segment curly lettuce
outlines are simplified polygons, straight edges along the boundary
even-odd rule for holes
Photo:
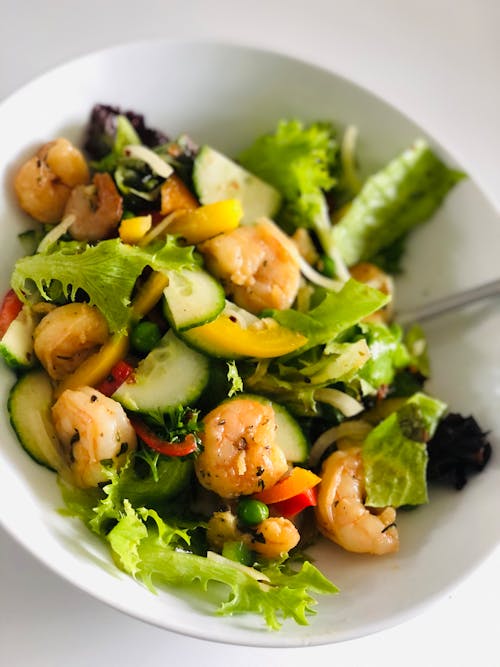
[[[183,268],[198,263],[192,247],[179,247],[172,236],[164,242],[141,247],[124,244],[118,239],[105,240],[94,246],[80,244],[73,242],[60,242],[51,250],[22,258],[16,262],[10,284],[20,299],[26,301],[36,290],[46,300],[51,301],[50,287],[54,280],[60,285],[66,299],[70,301],[75,300],[79,289],[84,292],[90,304],[96,306],[105,316],[111,332],[123,333],[126,329],[131,315],[131,295],[137,279],[145,268],[149,267],[157,271],[166,271]]]
[[[332,594],[339,592],[337,587],[326,578],[308,561],[302,563],[300,569],[296,570],[286,563],[278,562],[261,563],[249,570],[224,557],[210,558],[208,551],[195,548],[194,537],[198,528],[207,529],[203,521],[180,519],[165,515],[165,505],[162,510],[162,516],[154,509],[134,505],[124,494],[126,488],[121,481],[122,473],[110,471],[110,480],[98,497],[95,489],[84,491],[64,486],[63,491],[67,507],[66,512],[80,517],[110,548],[114,561],[121,569],[141,582],[153,592],[161,585],[187,586],[212,602],[218,614],[227,615],[251,613],[260,615],[271,630],[280,629],[284,619],[289,618],[305,626],[316,602],[311,593]],[[208,588],[211,582],[220,586]]]
[[[334,172],[338,161],[338,143],[335,137],[335,132],[331,124],[319,122],[306,125],[297,120],[281,120],[273,134],[267,134],[259,138],[238,157],[244,167],[275,187],[283,195],[284,203],[278,217],[278,222],[285,228],[289,230],[299,227],[306,227],[314,230],[327,255],[332,253],[331,225],[325,193],[331,190],[337,182]]]

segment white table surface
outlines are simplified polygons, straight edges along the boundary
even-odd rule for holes
[[[323,64],[377,92],[419,122],[458,157],[499,208],[500,204],[500,4],[495,0],[348,0],[275,0],[243,2],[236,0],[150,0],[146,2],[106,0],[0,0],[0,100],[44,71],[71,58],[114,44],[152,37],[180,38],[203,37],[270,47]],[[96,664],[124,667],[170,665],[284,665],[298,667],[304,664],[376,667],[454,665],[500,666],[498,622],[500,615],[500,549],[490,556],[464,583],[411,621],[366,638],[334,645],[291,650],[240,648],[190,639],[151,627],[99,603],[49,572],[0,529],[0,664],[11,667],[80,667]]]

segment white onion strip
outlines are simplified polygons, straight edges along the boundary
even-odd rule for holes
[[[325,451],[332,445],[342,438],[351,438],[357,440],[363,441],[370,431],[372,430],[373,426],[367,422],[362,420],[347,421],[332,427],[320,435],[313,444],[309,454],[308,463],[313,467],[319,463]]]
[[[147,245],[157,237],[164,232],[173,221],[173,220],[178,217],[186,211],[180,209],[174,211],[166,216],[163,220],[156,225],[139,241],[138,245],[142,247]]]
[[[341,160],[345,178],[350,189],[356,194],[361,190],[362,185],[357,173],[355,155],[358,136],[358,128],[353,125],[349,125],[345,130],[341,144]]]
[[[173,174],[174,170],[172,166],[166,162],[157,154],[148,147],[141,145],[127,145],[124,149],[125,156],[134,158],[144,162],[157,174],[161,177],[166,179]]]
[[[320,402],[329,404],[341,411],[344,416],[349,417],[355,416],[364,410],[363,404],[344,392],[333,388],[323,388],[315,390],[314,399]]]
[[[37,253],[42,253],[49,249],[51,245],[57,242],[68,230],[75,221],[76,219],[75,214],[69,214],[58,224],[49,231],[43,238],[37,248]]]
[[[295,244],[276,224],[267,218],[260,218],[257,222],[264,225],[287,250],[291,256],[298,265],[302,274],[306,278],[312,283],[334,291],[338,291],[343,287],[343,282],[338,280],[334,280],[325,276],[317,271],[303,258]]]

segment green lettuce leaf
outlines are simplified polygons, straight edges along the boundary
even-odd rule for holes
[[[116,119],[116,132],[114,142],[111,151],[100,160],[92,162],[92,167],[98,171],[114,172],[123,156],[124,150],[127,145],[137,145],[142,143],[139,136],[130,121],[123,115],[118,115]]]
[[[402,407],[378,424],[368,435],[364,443],[362,451],[366,490],[366,505],[374,507],[417,505],[428,502],[426,475],[428,456],[426,443],[432,436],[441,417],[446,409],[446,405],[440,401],[421,393],[416,393]]]
[[[48,252],[22,258],[16,263],[11,279],[11,286],[21,299],[25,301],[34,286],[45,300],[51,300],[49,288],[52,281],[57,281],[68,300],[74,300],[78,290],[83,290],[88,297],[91,305],[95,305],[106,318],[111,332],[125,332],[131,315],[130,303],[131,295],[137,279],[147,265],[156,271],[166,271],[192,265],[197,262],[193,253],[193,247],[179,247],[173,237],[168,237],[165,242],[143,247],[124,244],[118,239],[105,240],[94,246],[85,246],[72,242],[60,242]]]
[[[405,333],[404,342],[410,356],[409,364],[413,370],[418,372],[425,378],[430,377],[430,363],[426,338],[422,328],[418,325],[414,325]]]
[[[116,558],[123,568],[153,590],[156,584],[183,586],[193,584],[206,595],[210,583],[218,583],[229,589],[229,596],[213,600],[218,606],[217,612],[222,615],[253,613],[262,615],[270,629],[279,629],[283,619],[291,618],[300,624],[307,624],[307,614],[311,612],[315,601],[308,591],[326,594],[336,593],[338,589],[307,561],[297,573],[277,566],[264,567],[261,571],[271,579],[268,584],[262,584],[228,559],[215,560],[182,550],[172,548],[172,540],[176,541],[181,533],[174,531],[156,514],[154,525],[144,523],[152,514],[144,509],[136,512],[128,504],[125,514],[108,537]]]
[[[345,262],[349,265],[372,258],[383,249],[388,247],[414,227],[430,218],[451,188],[464,177],[463,173],[448,168],[434,153],[425,140],[417,140],[412,146],[367,180],[359,194],[354,198],[348,211],[333,228],[333,237]]]
[[[324,193],[332,188],[336,182],[333,172],[338,160],[338,144],[335,138],[333,128],[330,124],[318,122],[307,126],[296,120],[281,120],[274,134],[268,134],[258,138],[239,158],[243,166],[277,188],[283,196],[284,204],[278,216],[278,221],[287,231],[299,227],[308,227],[315,231],[326,253],[330,255],[331,245],[331,225]]]
[[[365,284],[349,279],[338,292],[328,291],[321,303],[305,314],[292,309],[277,311],[271,311],[272,317],[284,326],[301,333],[308,338],[308,343],[300,350],[300,354],[306,350],[321,344],[326,344],[334,340],[342,333],[370,314],[387,304],[391,297]]]
[[[206,529],[206,523],[192,518],[181,519],[168,514],[169,504],[162,504],[160,510],[135,505],[126,495],[129,488],[127,470],[131,462],[131,456],[123,471],[109,470],[109,482],[101,489],[77,489],[60,481],[66,508],[63,513],[77,516],[110,547],[114,562],[125,572],[137,579],[153,592],[161,585],[182,587],[193,594],[193,601],[201,595],[212,603],[217,613],[223,615],[251,613],[261,615],[270,629],[279,629],[284,619],[290,618],[301,624],[306,624],[316,602],[311,593],[328,594],[337,593],[338,589],[307,560],[297,572],[286,563],[274,562],[259,565],[259,570],[270,579],[264,585],[231,560],[220,557],[215,561],[196,552],[193,544],[196,531]]]
[[[359,328],[362,336],[367,342],[370,352],[370,358],[360,371],[359,376],[377,390],[381,385],[390,385],[393,381],[397,370],[406,367],[410,361],[410,356],[403,342],[403,331],[398,325],[387,325],[380,323],[360,323]]]

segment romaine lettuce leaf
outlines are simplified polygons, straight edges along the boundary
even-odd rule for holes
[[[374,507],[417,505],[428,502],[426,475],[428,456],[426,443],[432,436],[446,408],[445,403],[421,393],[416,393],[402,407],[378,424],[368,435],[363,445],[362,451],[367,498],[364,504]]]
[[[308,338],[308,343],[300,349],[300,353],[317,345],[329,343],[342,333],[356,324],[365,317],[387,304],[390,300],[389,296],[365,284],[349,279],[338,292],[328,291],[321,303],[305,314],[292,309],[279,311],[275,310],[271,311],[272,317],[285,327],[298,331]]]
[[[370,351],[370,358],[360,371],[359,376],[377,390],[381,385],[390,385],[394,379],[396,371],[407,366],[410,361],[410,356],[403,342],[403,331],[398,325],[387,325],[380,323],[366,323],[359,323],[360,336],[366,340]]]
[[[59,281],[68,300],[74,300],[78,290],[83,290],[89,298],[89,303],[96,306],[106,318],[111,332],[125,332],[131,313],[130,304],[131,294],[137,279],[147,265],[156,271],[166,271],[192,265],[197,263],[192,245],[184,248],[177,245],[173,237],[168,237],[165,242],[143,247],[124,244],[118,239],[105,240],[94,246],[85,246],[72,242],[60,242],[48,252],[22,258],[16,262],[10,284],[21,300],[26,300],[34,285],[44,299],[50,300],[49,287],[52,281]]]
[[[435,154],[425,140],[417,140],[412,146],[367,180],[361,191],[353,200],[347,212],[333,228],[333,237],[345,262],[349,265],[372,258],[382,249],[388,247],[414,227],[430,218],[451,188],[464,177],[463,173],[448,168]]]

